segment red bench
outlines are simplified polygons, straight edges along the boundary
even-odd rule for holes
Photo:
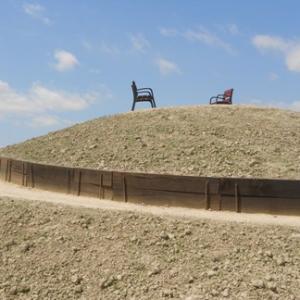
[[[229,90],[224,91],[224,93],[216,96],[211,97],[210,100],[210,104],[232,104],[233,89],[229,89]]]

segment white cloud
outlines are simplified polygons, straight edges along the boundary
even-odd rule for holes
[[[131,42],[134,50],[141,52],[145,52],[150,46],[150,42],[145,38],[143,34],[139,33],[140,34],[132,34],[130,37]]]
[[[185,31],[179,31],[173,28],[160,28],[160,34],[165,37],[176,37],[178,36],[190,41],[195,42],[199,42],[211,46],[222,48],[228,52],[228,53],[233,54],[236,52],[230,44],[224,41],[214,33],[211,32],[204,27],[200,26],[195,29],[189,29]],[[239,33],[237,26],[233,24],[226,27],[222,27],[222,30],[229,32],[233,35],[235,35]]]
[[[179,35],[179,33],[176,29],[172,28],[160,28],[160,30],[159,30],[161,35],[167,37],[173,37]]]
[[[272,50],[273,51],[277,51],[283,54],[285,61],[288,70],[296,72],[300,72],[300,42],[295,40],[284,39],[280,37],[273,36],[267,35],[257,35],[252,38],[252,43],[256,48],[265,52]]]
[[[57,62],[54,67],[57,71],[62,72],[68,71],[74,69],[79,63],[75,55],[67,51],[63,50],[56,50],[54,54],[54,58],[58,61]]]
[[[300,113],[300,101],[294,101],[291,106],[292,109],[296,111],[299,111]]]
[[[95,99],[97,95],[93,93],[83,95],[61,91],[48,89],[40,84],[34,84],[27,93],[19,93],[10,87],[8,83],[0,81],[0,114],[4,115],[22,115],[20,114],[33,115],[53,111],[53,112],[68,111],[80,111],[88,107]]]
[[[50,19],[44,16],[45,8],[39,4],[35,3],[25,3],[23,6],[23,8],[24,12],[34,18],[39,20],[48,25],[52,23],[51,22]]]
[[[227,27],[230,34],[236,36],[234,35],[239,35],[240,33],[238,26],[235,24],[229,24]]]
[[[244,104],[245,105],[250,104],[248,103],[253,104],[257,106],[273,108],[286,109],[294,111],[299,111],[300,113],[300,101],[290,101],[292,102],[276,100],[275,101],[265,100],[253,98],[251,99],[247,99]]]
[[[108,54],[114,56],[119,55],[121,51],[120,50],[119,48],[113,45],[110,45],[104,42],[103,42],[100,47],[100,51],[106,54]]]
[[[105,86],[101,85],[97,90],[97,92],[92,92],[83,94],[66,92],[60,90],[50,89],[40,84],[33,84],[27,92],[19,92],[14,89],[6,82],[0,80],[0,119],[3,121],[9,121],[20,126],[24,125],[32,127],[56,127],[59,125],[70,125],[71,123],[57,115],[63,115],[64,112],[78,111],[82,111],[88,108],[95,102],[104,101],[112,98],[112,94]]]
[[[273,50],[286,51],[289,47],[288,43],[284,40],[282,38],[273,36],[265,35],[257,35],[253,37],[252,42],[259,50]]]
[[[189,29],[184,33],[184,37],[189,40],[191,41],[195,41],[203,43],[207,45],[223,48],[225,50],[229,53],[233,54],[235,52],[231,46],[231,45],[227,43],[213,33],[209,31],[206,28],[202,27],[197,28],[199,29],[193,30]]]
[[[78,94],[74,94],[62,91],[51,90],[39,84],[35,84],[31,89],[29,96],[29,98],[34,104],[38,109],[45,111],[79,111],[84,109],[95,99],[95,95],[91,94],[87,94],[83,96]]]
[[[274,81],[278,79],[279,77],[280,76],[276,73],[272,72],[270,73],[269,74],[269,79],[272,81]]]
[[[158,65],[160,73],[163,75],[168,75],[174,73],[180,74],[181,72],[178,66],[173,62],[163,58],[160,58],[156,60],[156,64]]]
[[[42,116],[37,116],[32,118],[30,122],[27,124],[31,127],[37,128],[40,127],[50,127],[55,126],[61,124],[61,120],[55,116],[47,115],[40,115]]]
[[[296,46],[291,48],[286,55],[286,64],[289,70],[291,71],[300,72],[300,44]]]
[[[93,45],[91,44],[92,43],[86,40],[83,40],[82,42],[82,46],[83,46],[85,50],[90,51],[94,50],[93,49]]]

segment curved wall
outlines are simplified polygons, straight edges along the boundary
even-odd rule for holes
[[[253,213],[267,213],[271,214],[300,215],[300,180],[288,180],[233,178],[220,178],[170,175],[123,172],[115,172],[77,168],[60,167],[4,158],[0,158],[0,179],[29,187],[64,193],[94,197],[101,199],[111,199],[117,201],[122,201],[164,206],[174,206]]]

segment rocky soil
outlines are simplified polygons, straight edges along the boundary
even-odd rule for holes
[[[42,203],[1,198],[0,203],[0,299],[137,299],[183,299],[188,300],[211,299],[300,299],[300,228],[269,226],[260,226],[202,220],[163,218],[147,214],[67,207]]]
[[[108,117],[100,118],[15,145],[0,149],[0,155],[27,160],[66,166],[76,166],[103,169],[192,175],[215,176],[283,178],[300,178],[300,113],[276,109],[240,106],[202,106],[160,109],[132,112]]]

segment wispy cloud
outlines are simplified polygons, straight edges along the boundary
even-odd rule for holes
[[[300,100],[298,101],[290,101],[292,102],[286,101],[281,101],[279,100],[275,101],[265,100],[254,98],[250,99],[248,99],[247,102],[248,104],[252,104],[263,107],[273,107],[282,109],[286,109],[300,112]]]
[[[72,124],[60,116],[67,112],[80,112],[86,110],[91,106],[112,99],[113,97],[109,89],[102,84],[97,90],[82,94],[76,93],[71,93],[66,91],[48,88],[41,84],[37,83],[33,84],[27,92],[19,92],[14,89],[6,82],[0,80],[0,117],[2,121],[16,122],[17,119],[19,124],[33,127],[37,127],[41,126],[46,127],[54,127]]]
[[[299,111],[300,113],[300,100],[298,101],[294,101],[291,106],[292,109],[296,111]]]
[[[174,74],[180,74],[181,72],[177,64],[169,60],[162,58],[160,58],[155,61],[155,62],[158,67],[161,74],[165,76],[167,75]]]
[[[149,47],[150,49],[150,42],[146,39],[144,35],[140,33],[136,34],[132,34],[131,33],[130,38],[132,45],[133,49],[136,51],[144,53]]]
[[[88,51],[89,51],[93,50],[93,46],[92,43],[87,40],[83,40],[82,43],[83,48]]]
[[[287,41],[281,38],[276,36],[264,35],[255,35],[252,39],[252,43],[253,43],[255,47],[262,51],[269,50],[287,51],[290,47],[291,46],[290,42]]]
[[[57,61],[54,67],[57,71],[62,72],[69,71],[73,69],[78,65],[79,65],[79,61],[77,59],[75,55],[70,52],[63,50],[56,50],[54,53],[54,57],[56,60]]]
[[[80,111],[87,108],[95,100],[97,95],[94,93],[90,93],[82,95],[58,90],[50,89],[40,84],[33,84],[29,91],[26,93],[20,93],[16,91],[6,82],[0,80],[0,114],[30,114],[42,113],[51,111],[55,112],[68,111]]]
[[[269,80],[274,81],[278,79],[279,77],[280,76],[276,73],[272,72],[270,72],[268,76],[269,78]]]
[[[31,119],[28,123],[27,122],[28,126],[35,128],[44,127],[51,127],[59,125],[62,123],[64,123],[61,119],[56,116],[48,115],[42,115],[31,118]],[[67,122],[65,121],[66,124]]]
[[[300,72],[300,41],[298,40],[285,39],[277,36],[265,35],[257,35],[252,38],[252,42],[255,47],[261,51],[265,53],[272,51],[276,51],[281,53],[284,57],[286,65],[289,71]]]
[[[159,29],[161,35],[167,37],[171,37],[178,36],[179,34],[178,30],[177,30],[173,28],[167,28],[163,27]]]
[[[120,54],[121,52],[119,48],[117,46],[108,44],[104,42],[103,41],[100,47],[100,51],[104,53],[109,55],[116,56]]]
[[[43,22],[44,24],[49,25],[51,24],[51,20],[47,17],[45,15],[45,9],[42,5],[35,3],[24,3],[23,5],[23,9],[26,14],[34,18]]]
[[[159,29],[161,35],[165,37],[181,37],[189,41],[194,42],[198,42],[210,46],[221,48],[228,52],[228,53],[233,54],[237,51],[233,48],[230,44],[226,42],[215,33],[212,32],[203,26],[200,26],[194,29],[188,29],[184,31],[181,31],[174,28],[164,28],[164,27]],[[238,27],[228,27],[227,30],[234,34],[238,31]]]
[[[235,52],[232,46],[228,43],[224,41],[219,37],[215,34],[203,27],[199,27],[199,28],[193,30],[191,29],[187,30],[184,34],[184,36],[187,40],[199,42],[207,45],[216,47],[221,48],[222,48],[231,54],[235,53]]]
[[[237,25],[235,24],[228,24],[227,27],[228,31],[231,35],[235,36],[240,34],[240,31]]]

